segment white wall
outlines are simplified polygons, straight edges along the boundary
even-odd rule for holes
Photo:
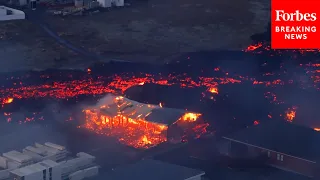
[[[113,0],[113,1],[115,5],[116,6],[120,6],[118,7],[124,6],[124,0]]]
[[[59,166],[52,167],[52,180],[61,180],[62,173],[61,175],[62,172],[61,169],[61,165],[57,165]],[[49,170],[48,171],[49,173]]]
[[[99,2],[100,6],[105,8],[113,6],[112,5],[112,0],[96,0]]]
[[[4,169],[8,168],[7,167],[7,159],[1,156],[0,157],[0,167]]]
[[[9,177],[10,175],[10,171],[6,169],[5,170],[1,170],[0,173],[0,179],[5,179]]]
[[[4,6],[0,6],[0,9],[4,8],[5,9],[10,10],[14,13],[10,15],[0,15],[0,21],[15,20],[21,19],[25,19],[25,13],[22,11],[10,8]]]
[[[99,169],[100,168],[96,166],[94,167],[89,168],[82,170],[78,171],[69,175],[70,180],[81,180],[85,178],[88,178],[98,175]]]
[[[43,173],[41,170],[40,172],[36,172],[29,175],[25,176],[25,180],[43,180]]]

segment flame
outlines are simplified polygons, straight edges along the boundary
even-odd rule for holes
[[[257,120],[255,120],[254,123],[254,125],[257,125],[261,123]]]
[[[137,108],[156,108],[160,106],[156,106],[147,104],[135,104],[136,108],[130,109],[127,114],[123,112],[123,109],[127,109],[132,106],[132,102],[125,98],[121,96],[115,96],[114,101],[119,104],[117,111],[118,111],[117,115],[113,116],[107,115],[104,111],[109,107],[105,106],[101,106],[105,110],[100,112],[101,109],[85,109],[84,111],[86,119],[86,123],[82,127],[86,128],[99,134],[103,134],[108,136],[117,138],[122,143],[133,147],[138,148],[146,149],[154,146],[160,143],[167,141],[167,134],[168,126],[163,124],[159,124],[147,121],[145,119],[151,112],[145,114],[137,114]],[[184,122],[195,122],[200,115],[200,114],[191,113],[187,113],[180,119]],[[136,117],[136,119],[130,118],[128,117]],[[199,134],[196,135],[200,136]]]
[[[10,98],[7,98],[3,100],[3,104],[9,104],[13,102],[14,98],[8,97]]]
[[[296,116],[296,113],[297,107],[293,106],[295,107],[289,108],[288,109],[286,112],[286,114],[285,119],[290,122],[292,122]]]
[[[257,49],[262,47],[264,45],[261,43],[257,43],[259,44],[250,45],[244,50],[245,52],[254,51]]]
[[[194,122],[198,119],[199,116],[201,116],[201,114],[191,113],[187,113],[183,115],[182,118],[183,121]]]
[[[220,68],[215,68],[211,71],[226,75],[222,77],[204,75],[194,78],[185,74],[179,75],[173,74],[159,75],[155,75],[144,73],[137,74],[131,73],[123,73],[105,77],[103,76],[96,77],[92,76],[74,80],[72,76],[67,80],[34,85],[28,85],[21,82],[15,82],[11,88],[0,88],[0,101],[2,105],[9,104],[14,100],[40,98],[66,99],[75,98],[83,95],[92,96],[102,95],[108,93],[123,94],[124,91],[131,87],[138,85],[142,85],[146,83],[151,83],[170,86],[175,85],[184,88],[191,88],[200,87],[206,90],[205,94],[211,93],[215,94],[222,90],[217,88],[221,85],[232,84],[248,83],[256,87],[266,87],[269,89],[280,87],[289,84],[296,83],[302,88],[313,88],[320,91],[319,85],[320,81],[319,71],[320,63],[300,65],[312,81],[312,83],[304,83],[299,81],[277,79],[282,74],[272,73],[265,73],[264,76],[268,76],[268,80],[259,80],[253,77],[236,75],[230,73],[226,76],[227,73]],[[256,45],[252,45],[246,49],[246,53],[258,53],[262,50],[272,53],[283,53],[287,51],[279,51],[271,50],[270,47],[260,43]],[[277,104],[284,104],[285,102],[274,92],[266,92],[265,97],[270,103]],[[285,120],[293,121],[296,115],[296,108],[289,108],[285,114],[281,113]],[[92,127],[97,128],[98,123],[102,124],[107,127],[113,117],[109,117],[103,121],[99,120]],[[40,121],[44,117],[30,117],[32,116],[18,120],[23,123],[39,119]],[[319,53],[319,50],[295,50],[295,52],[303,54],[308,53]],[[133,124],[137,125],[141,122],[136,119],[127,119],[127,121]],[[268,118],[278,117],[280,113],[269,113]],[[8,122],[11,122],[14,116],[9,115],[5,115]],[[43,74],[39,77],[42,79],[47,79],[51,76]],[[27,77],[12,77],[8,79],[22,79]],[[152,131],[158,133],[164,130],[158,126],[159,130]],[[116,101],[121,105],[121,96]],[[147,135],[147,139],[152,142],[154,140]],[[91,68],[86,70],[91,73]],[[139,140],[143,134],[136,139]],[[103,108],[108,108],[104,104]],[[131,138],[127,138],[126,141]]]
[[[162,109],[163,106],[162,103],[160,101],[159,105]]]
[[[320,133],[320,128],[314,128],[315,131],[319,131]]]
[[[218,94],[218,88],[216,87],[211,87],[207,90],[211,93],[214,94]]]

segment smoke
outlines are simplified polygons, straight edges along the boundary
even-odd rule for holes
[[[104,105],[110,105],[111,102],[112,104],[114,97],[114,95],[110,94],[108,94],[106,95],[100,99],[99,100],[97,104],[94,106],[98,108]]]

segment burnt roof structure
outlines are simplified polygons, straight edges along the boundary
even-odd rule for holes
[[[142,103],[128,99],[128,98],[117,96],[112,95],[108,95],[108,96],[102,99],[101,104],[103,104],[100,109],[100,112],[105,114],[109,116],[118,116],[119,112],[129,118],[136,119],[140,118],[150,122],[167,125],[171,125],[184,115],[188,111],[181,109],[167,108],[163,108],[159,105],[147,104]]]
[[[106,174],[106,178],[104,179],[121,180],[135,179],[140,180],[185,180],[194,177],[198,176],[202,176],[206,173],[203,171],[189,168],[177,165],[166,163],[159,161],[150,159],[146,159],[130,165],[118,168],[111,172]]]
[[[270,120],[270,121],[262,123],[258,125],[252,126],[232,134],[224,137],[226,139],[236,142],[242,143],[264,149],[278,152],[299,158],[301,158],[309,161],[316,162],[320,160],[320,133],[310,128],[294,124],[289,122],[283,121]]]

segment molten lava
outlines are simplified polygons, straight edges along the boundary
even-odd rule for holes
[[[196,77],[192,77],[187,74],[159,74],[155,75],[144,73],[127,73],[117,74],[110,76],[94,76],[92,69],[87,69],[85,73],[87,76],[75,79],[71,76],[65,81],[46,82],[42,84],[27,85],[22,81],[28,77],[12,77],[6,78],[11,85],[0,89],[0,100],[2,107],[9,106],[20,100],[48,98],[57,99],[65,99],[76,98],[82,96],[101,96],[107,93],[123,94],[128,88],[138,85],[142,85],[150,83],[169,86],[174,85],[184,88],[191,88],[200,87],[206,90],[203,94],[209,94],[210,99],[214,99],[214,96],[224,96],[223,85],[230,84],[250,84],[255,87],[261,87],[265,89],[265,97],[271,103],[275,105],[285,105],[288,107],[298,104],[286,104],[285,100],[281,99],[281,94],[276,90],[286,85],[296,85],[301,89],[312,88],[319,91],[320,75],[320,63],[311,63],[307,64],[302,64],[297,67],[298,72],[302,71],[303,77],[306,77],[307,81],[303,81],[299,79],[291,78],[281,65],[280,72],[271,72],[263,74],[263,78],[259,77],[242,76],[237,74],[230,73],[219,67],[211,68],[212,74],[200,74]],[[159,142],[168,140],[161,136],[154,136],[155,132],[162,132],[169,127],[145,121],[146,115],[138,117],[130,118],[121,112],[115,115],[103,117],[90,109],[90,111],[85,111],[87,116],[91,114],[92,120],[84,125],[89,129],[93,129],[99,133],[117,135],[120,141],[135,146],[150,146]],[[281,54],[289,51],[282,50],[282,51],[271,50],[270,46],[260,43],[253,45],[250,45],[244,52],[251,53],[271,52],[270,56],[277,54]],[[278,117],[280,113],[284,119],[288,121],[293,121],[296,115],[297,108],[292,108],[288,109],[283,116],[283,112],[278,113],[270,112],[267,116],[269,118]],[[43,117],[38,111],[17,120],[20,124],[36,120],[43,120]],[[13,112],[5,112],[5,107],[2,112],[6,118],[8,122],[15,121]],[[319,50],[293,50],[299,54],[314,53],[319,53]],[[50,75],[42,74],[39,79],[50,80]],[[113,131],[105,131],[106,127],[113,127]],[[189,118],[188,123],[192,123],[192,116],[186,115]],[[148,129],[138,130],[144,126],[148,127]],[[135,131],[140,132],[140,136],[136,136]],[[124,133],[123,127],[124,125],[127,129]],[[266,61],[262,66],[269,65]],[[159,109],[164,105],[160,103]],[[201,125],[200,129],[206,125]],[[287,75],[283,78],[283,74]],[[135,134],[135,138],[131,137]],[[99,110],[100,107],[95,109]]]

